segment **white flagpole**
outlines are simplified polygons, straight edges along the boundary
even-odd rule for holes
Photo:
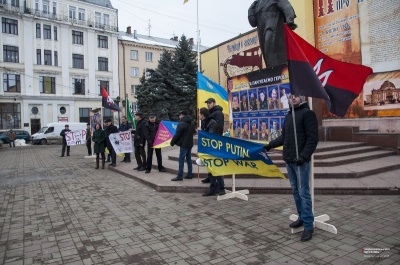
[[[200,73],[200,49],[199,51],[200,43],[200,38],[199,21],[199,7],[198,0],[197,1],[197,55],[198,61],[197,59],[198,65],[198,70]]]

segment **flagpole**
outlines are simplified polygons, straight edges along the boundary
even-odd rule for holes
[[[200,73],[200,49],[199,51],[200,43],[200,38],[199,21],[199,7],[198,0],[197,1],[197,50],[198,66],[198,70]]]

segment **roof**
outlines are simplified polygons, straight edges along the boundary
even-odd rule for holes
[[[77,0],[79,1],[88,3],[101,6],[110,8],[114,8],[113,7],[110,0]]]
[[[169,39],[151,36],[144,35],[140,34],[136,34],[136,38],[135,39],[134,34],[129,34],[126,32],[120,31],[119,34],[119,39],[129,41],[135,42],[139,44],[153,45],[157,46],[173,48],[176,48],[179,42],[179,40]],[[200,52],[207,49],[209,47],[207,47],[200,45]],[[193,46],[193,50],[197,52],[197,45],[196,42]]]

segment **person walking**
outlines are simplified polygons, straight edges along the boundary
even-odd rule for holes
[[[94,152],[96,155],[96,165],[95,169],[99,169],[99,165],[100,155],[101,153],[102,165],[102,169],[104,169],[105,163],[105,154],[106,138],[105,131],[104,131],[99,123],[98,122],[95,126],[95,130],[91,139],[93,140],[94,144]]]
[[[62,136],[63,140],[62,138],[62,153],[60,157],[64,157],[65,152],[65,148],[67,152],[67,156],[70,156],[70,146],[67,146],[66,135],[65,135],[66,133],[71,131],[68,124],[66,124],[64,129],[61,131],[60,136]]]
[[[166,171],[162,164],[162,159],[161,148],[153,148],[153,145],[156,134],[158,130],[159,124],[159,123],[156,119],[156,114],[154,113],[150,113],[149,117],[149,121],[145,124],[144,130],[144,134],[147,142],[147,160],[146,169],[145,173],[150,173],[152,168],[153,153],[153,149],[155,151],[156,155],[158,168],[159,172],[166,172]]]
[[[177,145],[180,146],[179,162],[179,166],[178,173],[176,177],[171,179],[171,181],[182,181],[183,178],[188,179],[193,179],[192,171],[191,150],[193,146],[193,136],[195,132],[195,124],[194,120],[190,117],[186,111],[179,112],[179,117],[180,121],[177,127],[176,132],[171,141],[171,146]],[[187,176],[183,177],[183,173],[185,158],[188,167]]]
[[[86,136],[86,143],[88,154],[88,156],[92,156],[92,143],[91,139],[92,135],[90,125],[90,123],[87,123]]]
[[[139,112],[135,112],[135,120],[137,121],[135,133],[134,138],[134,142],[135,158],[137,162],[137,167],[133,170],[144,171],[146,170],[146,156],[145,147],[146,139],[144,133],[145,121],[143,118],[143,113]]]
[[[218,125],[214,118],[210,117],[209,110],[206,108],[201,108],[199,117],[202,122],[201,129],[207,132],[212,133],[216,133],[218,129]],[[214,176],[210,173],[208,173],[208,177],[210,181],[210,187],[209,191],[203,194],[202,196],[212,196],[216,194],[216,189],[218,185],[219,191],[219,195],[225,195],[224,180],[222,176]]]
[[[265,146],[266,151],[283,145],[283,160],[285,161],[289,179],[299,219],[289,225],[292,229],[304,226],[304,230],[300,241],[306,241],[311,240],[314,229],[314,217],[312,209],[312,202],[309,183],[310,177],[310,163],[311,157],[315,150],[319,141],[318,136],[318,122],[315,113],[309,107],[307,102],[302,102],[302,99],[297,95],[290,98],[289,103],[291,106],[285,117],[281,135],[266,145]],[[297,151],[296,148],[296,141],[294,128],[296,128],[297,142]],[[293,115],[295,120],[293,120]]]
[[[12,147],[12,145],[15,149],[15,143],[16,135],[15,133],[11,128],[7,134],[7,136],[9,140],[9,146]]]
[[[116,126],[112,124],[112,120],[109,118],[105,120],[105,126],[106,126],[104,130],[105,132],[106,142],[106,146],[109,151],[111,155],[111,164],[108,166],[115,167],[116,165],[116,153],[113,147],[109,138],[110,135],[118,132],[118,130]]]
[[[121,132],[128,131],[132,131],[132,127],[127,121],[126,116],[122,116],[121,121],[121,123],[119,127],[119,131]],[[124,153],[124,159],[120,162],[124,162],[129,163],[131,162],[131,154],[129,151],[128,153]]]

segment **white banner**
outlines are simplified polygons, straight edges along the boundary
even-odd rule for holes
[[[71,131],[66,133],[65,132],[66,142],[67,140],[67,145],[70,146],[86,144],[86,129],[82,130]]]
[[[116,153],[116,154],[125,153],[129,153],[133,151],[132,144],[132,142],[131,131],[124,131],[118,133],[110,134],[109,139]]]

